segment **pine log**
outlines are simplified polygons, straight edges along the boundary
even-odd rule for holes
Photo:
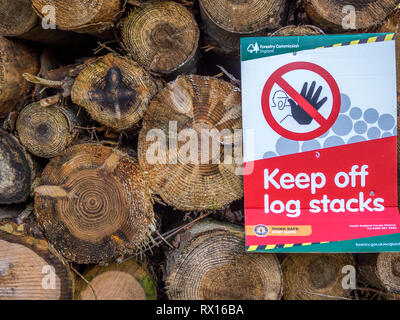
[[[41,185],[35,189],[35,212],[38,224],[48,241],[68,260],[83,264],[109,262],[123,255],[139,251],[147,244],[155,227],[155,220],[150,192],[140,170],[133,158],[115,149],[93,144],[81,144],[68,148],[60,155],[52,159],[43,172],[41,179]]]
[[[122,13],[122,0],[55,0],[31,0],[34,8],[39,17],[43,17],[42,8],[49,5],[54,7],[56,14],[56,23],[57,27],[63,30],[68,30],[80,33],[89,33],[97,36],[103,32],[113,27],[120,14]]]
[[[122,31],[122,39],[128,51],[136,61],[146,69],[155,73],[173,78],[180,74],[189,74],[195,72],[198,55],[199,29],[195,20],[191,13],[183,5],[170,1],[158,2],[160,1],[149,1],[136,9],[124,20]]]
[[[8,204],[24,202],[29,196],[31,189],[31,185],[35,177],[35,167],[31,157],[19,143],[15,137],[1,130],[0,131],[0,204]]]
[[[167,293],[169,298],[175,300],[243,300],[277,300],[281,298],[282,282],[282,275],[279,263],[274,254],[246,254],[244,250],[244,234],[242,228],[209,220],[195,225],[180,236],[180,242],[175,250],[171,251],[167,257]]]
[[[65,105],[61,106],[54,105],[46,107],[41,106],[40,103],[32,103],[24,108],[19,115],[16,124],[17,133],[22,145],[31,153],[39,157],[47,158],[51,158],[59,154],[69,146],[77,135],[77,129],[75,128],[79,123],[79,119],[77,115],[78,110],[74,107]]]
[[[71,98],[74,103],[84,108],[91,116],[95,120],[104,125],[117,131],[125,130],[130,128],[137,124],[142,118],[151,98],[157,93],[157,84],[149,74],[133,60],[112,54],[109,54],[87,63],[76,79],[71,92]]]
[[[342,274],[342,268],[347,265],[354,265],[354,261],[351,254],[290,254],[284,258],[282,265],[283,279],[284,283],[283,298],[286,300],[333,300],[349,297],[350,290],[344,289],[342,285],[344,274]]]
[[[227,162],[225,155],[231,153],[232,158],[238,155],[235,143],[229,135],[223,136],[223,131],[233,135],[235,129],[241,129],[241,99],[240,90],[227,82],[214,78],[191,75],[179,77],[154,97],[147,110],[139,136],[138,149],[138,156],[139,162],[153,191],[161,196],[164,202],[177,209],[186,211],[203,210],[214,210],[222,208],[235,200],[242,198],[243,194],[242,177],[236,174],[235,168],[239,165],[230,157]],[[210,152],[211,146],[216,146]]]
[[[0,300],[67,300],[72,299],[73,287],[73,278],[68,266],[64,259],[51,249],[46,241],[33,238],[29,236],[12,234],[0,230]]]
[[[334,32],[338,32],[349,31],[343,29],[343,21],[348,13],[343,13],[342,10],[346,5],[350,5],[354,6],[356,19],[355,24],[355,29],[360,30],[372,31],[375,29],[391,14],[398,4],[398,0],[383,0],[363,1],[359,0],[350,2],[346,0],[303,0],[303,5],[308,16],[315,25],[320,27],[327,31]]]
[[[157,287],[149,272],[134,260],[131,259],[120,264],[112,263],[107,266],[95,266],[91,267],[83,275],[86,281],[79,278],[76,282],[75,287],[74,299],[81,300],[155,300],[157,297]]]
[[[240,49],[240,37],[259,36],[265,35],[269,31],[278,28],[282,25],[287,6],[286,0],[200,0],[200,12],[204,25],[206,34],[209,36],[210,44],[216,46],[221,50],[227,53],[234,52],[238,54]]]
[[[400,294],[400,253],[395,253],[364,254],[359,254],[358,268],[361,276],[364,281],[378,289],[383,289],[389,292]]]
[[[290,26],[286,26],[272,33],[271,36],[296,36],[317,35],[323,35],[325,34],[323,30],[315,26],[309,25],[304,25],[296,26],[292,25]]]
[[[0,118],[3,118],[10,112],[17,109],[28,89],[28,83],[23,79],[22,75],[24,72],[35,74],[39,71],[39,56],[31,49],[22,43],[0,36]]]
[[[67,48],[67,50],[74,50],[74,48],[80,48],[80,52],[82,50],[82,46],[86,46],[89,44],[94,45],[95,43],[93,39],[70,32],[57,29],[43,29],[41,21],[33,9],[30,0],[0,0],[0,36],[17,37],[21,39],[42,43],[60,48]]]
[[[389,16],[383,24],[379,27],[378,32],[384,32],[382,33],[389,32],[399,33],[400,23],[400,4]]]

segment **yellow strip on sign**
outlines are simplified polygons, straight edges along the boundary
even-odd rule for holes
[[[302,246],[307,246],[312,245],[312,243],[303,243]]]
[[[284,248],[290,248],[294,246],[293,244],[286,244],[285,243]]]
[[[378,37],[371,37],[373,38],[369,38],[367,42],[367,43],[371,43],[376,42]]]
[[[271,250],[275,249],[276,245],[267,245],[266,250]]]
[[[342,46],[343,43],[338,43],[340,44],[334,44],[333,47],[337,47]]]
[[[350,45],[355,45],[359,44],[359,41],[361,40],[354,40],[350,42]]]
[[[258,247],[259,246],[249,246],[248,251],[256,251]]]
[[[384,41],[390,41],[394,39],[394,34],[389,34],[388,36],[387,34]]]

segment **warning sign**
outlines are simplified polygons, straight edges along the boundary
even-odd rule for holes
[[[247,251],[298,252],[363,252],[400,251],[400,216],[397,206],[397,110],[395,42],[394,34],[359,34],[353,35],[247,38],[242,38],[242,93],[244,157],[246,167],[251,168],[244,177],[246,228],[246,247]],[[256,46],[258,50],[245,50]]]
[[[262,95],[262,105],[264,116],[272,128],[278,133],[284,137],[294,140],[309,140],[319,137],[330,129],[335,122],[339,114],[341,102],[340,92],[337,84],[333,77],[323,68],[315,64],[307,62],[295,62],[283,66],[273,73],[266,83]],[[288,73],[297,70],[307,70],[314,72],[325,80],[333,97],[328,118],[324,118],[319,111],[327,101],[327,97],[320,100],[322,89],[322,85],[316,90],[316,81],[310,82],[305,82],[301,93],[297,91],[293,86],[282,77]],[[272,101],[279,99],[278,92],[286,95],[284,97],[288,104],[285,107],[290,109],[289,113],[282,119],[276,119],[272,112],[276,107],[275,103],[271,107],[271,95],[273,95]],[[294,128],[291,128],[289,120],[285,122],[288,117],[292,117],[297,124],[303,126],[305,130],[310,130],[303,132],[296,132]],[[317,122],[319,126],[317,129],[313,129],[311,125],[313,120]],[[273,91],[275,85],[279,86],[281,90]]]

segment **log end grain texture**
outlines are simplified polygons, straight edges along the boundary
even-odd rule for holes
[[[134,126],[141,120],[150,101],[157,91],[157,85],[150,75],[145,70],[132,60],[112,54],[107,55],[99,58],[96,61],[88,63],[79,74],[72,88],[71,97],[72,101],[79,106],[83,107],[91,116],[95,120],[104,125],[117,131],[128,129]]]
[[[0,300],[65,300],[72,299],[73,289],[73,277],[67,265],[63,259],[51,249],[45,241],[26,236],[10,234],[0,230]]]
[[[358,268],[363,279],[371,285],[379,289],[383,289],[389,292],[400,294],[400,252],[386,252],[388,253],[370,254],[365,254],[359,255],[359,261]]]
[[[39,226],[50,243],[67,259],[79,263],[93,263],[108,262],[120,256],[140,250],[146,245],[155,225],[151,196],[146,183],[135,161],[125,153],[103,146],[90,144],[74,145],[52,160],[44,169],[41,179],[41,185],[35,189],[35,212]]]
[[[313,23],[327,31],[336,32],[345,32],[349,30],[343,28],[343,22],[348,22],[349,11],[344,7],[350,5],[355,9],[355,23],[354,28],[358,30],[370,30],[380,25],[391,14],[398,4],[398,0],[364,0],[352,1],[350,2],[346,0],[303,0],[303,5],[309,17]]]
[[[83,275],[90,285],[81,279],[77,280],[74,299],[83,300],[155,300],[157,297],[157,288],[155,283],[148,271],[137,263],[135,260],[131,259],[120,264],[112,263],[105,267],[101,266],[96,266],[92,267]]]
[[[190,12],[182,5],[172,1],[158,2],[151,1],[138,8],[125,19],[122,29],[122,39],[128,51],[138,63],[148,70],[162,75],[175,76],[184,73],[192,73],[196,66],[198,46],[200,31],[194,18]]]
[[[32,0],[33,7],[39,16],[43,17],[45,13],[49,12],[46,6],[52,6],[56,15],[55,22],[58,28],[65,30],[69,30],[82,33],[89,33],[96,34],[112,27],[122,9],[122,0],[98,0],[94,1],[88,0]]]
[[[4,118],[8,113],[17,109],[28,89],[28,82],[26,82],[22,76],[23,73],[27,73],[36,74],[39,70],[39,56],[31,49],[18,41],[16,41],[0,36],[0,118]]]
[[[72,141],[74,136],[73,132],[73,128],[76,116],[74,112],[68,106],[60,107],[55,106],[43,107],[38,103],[32,103],[24,108],[19,115],[16,124],[16,129],[20,140],[23,146],[30,152],[38,157],[51,158],[57,155],[67,148]]]
[[[31,189],[31,184],[35,177],[35,173],[34,164],[31,157],[19,143],[15,137],[1,130],[0,131],[0,204],[8,204],[24,202],[29,196]]]
[[[289,254],[284,260],[282,264],[282,268],[284,284],[283,297],[287,300],[326,300],[348,298],[350,291],[343,288],[342,283],[343,277],[342,268],[347,265],[354,266],[354,261],[351,254]]]
[[[260,35],[268,30],[272,30],[280,27],[287,7],[286,1],[282,0],[200,0],[200,12],[205,27],[205,31],[212,41],[215,42],[220,49],[228,53],[239,51],[240,36]]]
[[[153,191],[161,196],[166,203],[178,209],[187,211],[220,209],[243,196],[242,177],[235,173],[236,165],[235,160],[225,161],[225,156],[229,151],[234,155],[234,143],[228,145],[229,135],[213,138],[219,145],[211,150],[204,149],[207,144],[204,132],[229,132],[232,136],[235,129],[241,129],[241,99],[240,90],[227,82],[214,78],[191,75],[178,77],[176,81],[170,82],[151,102],[144,118],[142,128],[139,135],[138,150],[139,162]],[[211,140],[208,146],[215,146]],[[175,126],[177,135],[173,133]]]
[[[38,21],[38,18],[36,14],[32,9],[31,1],[27,0],[0,0],[0,35],[7,36],[18,36],[24,34],[28,32],[35,27]]]
[[[309,25],[302,25],[300,26],[286,26],[272,33],[271,36],[299,36],[318,35],[323,35],[325,34],[323,30],[315,26]]]
[[[241,228],[226,224],[207,221],[196,225],[184,233],[180,238],[180,243],[178,248],[170,253],[167,259],[167,292],[170,299],[177,300],[204,300],[277,300],[281,298],[282,282],[282,274],[278,260],[274,254],[246,254],[244,250],[244,234]]]

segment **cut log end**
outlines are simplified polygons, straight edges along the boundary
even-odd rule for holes
[[[206,221],[196,226],[181,236],[182,241],[180,247],[171,253],[166,266],[170,273],[167,280],[167,292],[170,299],[177,300],[186,299],[203,300],[280,300],[282,284],[282,276],[279,263],[275,255],[249,254],[244,253],[244,235],[240,228],[236,228],[230,225]]]
[[[35,176],[33,163],[31,158],[29,155],[19,143],[15,137],[5,132],[0,130],[0,204],[6,204],[19,203],[25,201],[30,194],[31,184]]]
[[[323,35],[325,34],[323,30],[315,26],[309,25],[303,25],[299,26],[286,26],[272,33],[271,36],[294,36]]]
[[[19,42],[0,36],[0,118],[6,117],[9,112],[16,110],[24,99],[26,92],[28,89],[28,82],[23,79],[22,74],[27,73],[36,74],[39,69],[39,58],[36,52],[29,47]]]
[[[56,13],[56,18],[55,22],[60,29],[73,31],[83,33],[91,33],[95,34],[111,27],[122,9],[122,0],[105,0],[87,1],[83,2],[80,0],[60,0],[56,1],[50,0],[32,0],[32,6],[40,17],[44,15],[49,11],[48,7],[53,8]]]
[[[287,300],[333,300],[345,298],[349,296],[350,291],[343,288],[342,283],[343,276],[342,272],[342,268],[347,265],[355,265],[351,254],[290,254],[284,260],[282,264],[282,268],[284,283],[283,297]]]
[[[74,119],[68,119],[72,113],[63,112],[62,109],[55,106],[43,107],[38,103],[33,103],[24,108],[17,119],[16,128],[19,138],[23,146],[30,152],[38,157],[51,158],[62,152],[72,142],[73,134],[69,124],[74,122]]]
[[[345,0],[304,0],[303,4],[308,15],[315,25],[319,26],[325,30],[335,32],[349,31],[343,27],[359,30],[372,30],[382,23],[393,11],[399,3],[395,0],[363,1],[358,1],[350,4],[355,10],[355,25],[351,25],[350,16],[350,11],[344,8],[349,5],[349,1]]]
[[[16,236],[0,230],[0,300],[64,300],[71,299],[73,290],[72,275],[62,258],[51,251],[45,241],[36,239],[26,236]]]
[[[96,266],[91,268],[83,275],[89,284],[82,280],[78,280],[76,284],[75,299],[84,300],[151,300],[156,299],[157,291],[155,284],[149,273],[133,260],[129,260],[121,264],[112,263],[106,267]]]
[[[137,124],[142,118],[150,100],[157,91],[157,86],[151,76],[136,63],[129,59],[110,54],[96,60],[86,65],[84,69],[79,74],[72,88],[71,97],[73,102],[87,110],[93,119],[104,125],[117,131],[128,129]]]
[[[200,31],[192,14],[182,5],[171,1],[164,2],[151,2],[142,6],[125,19],[122,30],[122,39],[129,53],[145,68],[150,71],[164,75],[178,74],[183,72],[190,73],[195,66]]]
[[[2,0],[0,3],[0,35],[7,36],[18,36],[28,32],[36,25],[38,20],[37,16],[33,10],[31,4],[29,0]]]
[[[66,150],[59,156],[53,159],[43,171],[41,183],[35,194],[35,211],[38,223],[50,243],[69,260],[81,263],[91,263],[108,262],[126,253],[130,253],[141,250],[147,243],[154,228],[154,214],[152,206],[150,193],[139,169],[134,160],[127,155],[111,148],[89,144],[74,146]]]
[[[236,157],[239,153],[230,140],[236,129],[241,129],[240,98],[240,90],[226,82],[218,79],[191,75],[180,77],[175,81],[168,84],[151,102],[144,118],[142,129],[139,136],[138,151],[139,162],[144,171],[153,191],[161,196],[166,203],[178,209],[187,211],[198,210],[214,210],[222,208],[235,200],[240,199],[243,194],[242,179],[235,171],[238,162]],[[224,136],[228,141],[225,146],[220,141],[225,141]],[[174,137],[174,125],[178,136]],[[228,162],[228,153],[232,154]]]

